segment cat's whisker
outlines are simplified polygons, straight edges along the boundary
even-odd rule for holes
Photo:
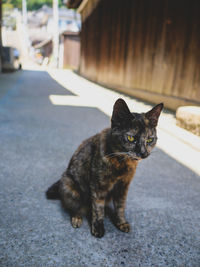
[[[112,156],[117,154],[117,151],[116,153],[112,153],[105,155],[107,157]]]
[[[116,153],[111,153],[104,156],[111,158],[121,155],[125,155],[128,153],[124,152],[114,152]]]
[[[114,158],[115,157],[119,155],[116,154],[111,156],[106,155],[105,157],[109,158],[110,159]]]
[[[117,156],[123,156],[120,160],[119,158],[119,162],[125,161],[124,160],[128,157],[134,159],[130,153],[128,152],[114,152],[116,153],[111,153],[104,156],[109,157],[107,158],[111,159]]]
[[[127,157],[132,159],[133,160],[140,160],[132,155],[131,154],[130,152],[114,152],[116,153],[111,153],[104,156],[107,157],[110,159],[111,159],[117,156],[124,156],[120,159],[118,159],[120,163],[121,162],[124,161]]]
[[[111,158],[119,155],[116,153],[111,154],[113,155],[105,155]]]
[[[125,156],[118,161],[121,162],[125,160],[126,159],[126,155],[123,155]]]

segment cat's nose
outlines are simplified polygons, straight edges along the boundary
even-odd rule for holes
[[[143,152],[141,152],[141,158],[145,158],[149,156],[147,155],[149,155],[147,151]]]

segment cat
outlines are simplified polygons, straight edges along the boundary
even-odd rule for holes
[[[84,141],[78,148],[73,155],[66,170],[59,181],[54,184],[47,190],[46,195],[48,199],[61,199],[64,208],[70,212],[72,226],[76,228],[80,227],[82,223],[82,217],[87,208],[91,215],[91,233],[96,237],[101,238],[104,234],[104,223],[103,223],[106,204],[112,200],[114,205],[115,215],[115,224],[118,229],[124,232],[130,232],[130,226],[125,217],[125,205],[128,189],[131,181],[135,173],[139,160],[147,158],[156,144],[157,139],[156,130],[158,119],[163,108],[163,103],[158,104],[152,109],[146,113],[131,113],[125,101],[120,98],[114,104],[110,127]]]

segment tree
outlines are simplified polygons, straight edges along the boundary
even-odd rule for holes
[[[27,0],[27,9],[30,10],[36,10],[40,8],[44,5],[52,6],[52,0]],[[3,4],[9,4],[13,6],[14,8],[18,8],[21,9],[22,7],[22,0],[3,0]],[[59,0],[59,6],[62,6],[63,2],[63,0]]]
[[[28,0],[27,3],[27,9],[30,10],[36,10],[40,8],[44,5],[52,6],[52,0]]]
[[[3,0],[2,2],[4,6],[7,5],[11,7],[17,8],[21,9],[22,7],[22,0]]]

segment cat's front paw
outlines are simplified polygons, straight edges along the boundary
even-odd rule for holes
[[[94,234],[94,236],[99,238],[103,237],[105,232],[104,227],[103,221],[102,220],[100,221],[96,221],[92,223],[91,232],[93,236]]]
[[[117,224],[117,228],[122,231],[128,233],[129,232],[131,228],[129,223],[127,222],[121,224]]]
[[[73,216],[71,219],[72,226],[75,228],[79,228],[81,226],[82,222],[82,217],[80,216]]]

